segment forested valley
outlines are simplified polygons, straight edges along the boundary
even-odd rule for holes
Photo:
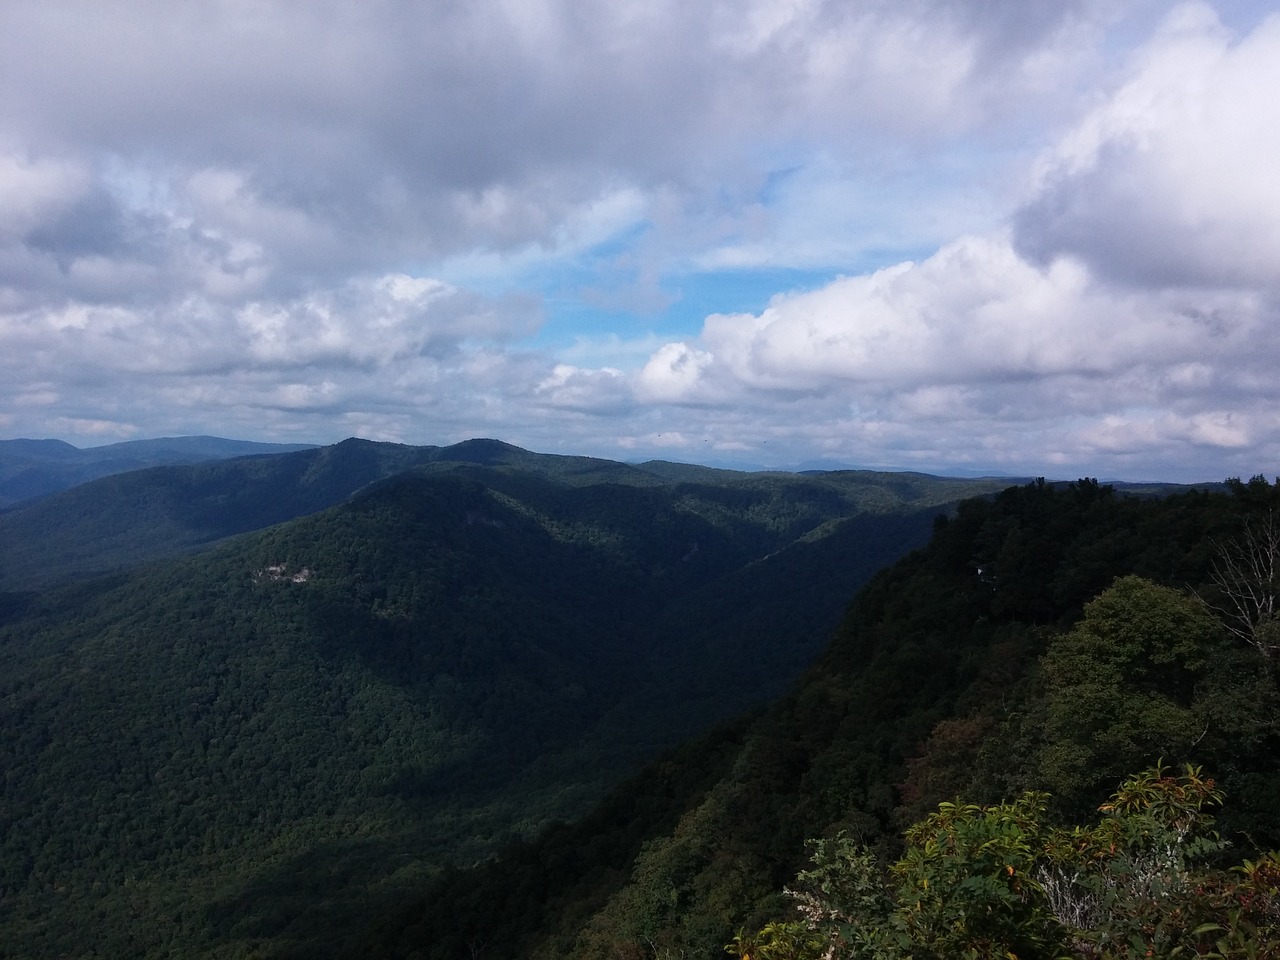
[[[0,955],[5,957],[466,958],[619,960],[1017,957],[1274,956],[1280,944],[1280,760],[1276,679],[1280,488],[1259,477],[1200,489],[960,480],[859,472],[762,474],[536,455],[491,440],[427,449],[349,441],[331,448],[119,474],[0,513],[0,571],[9,592],[0,595]]]
[[[855,598],[829,647],[788,693],[756,715],[693,742],[620,787],[583,820],[508,847],[499,858],[431,882],[418,902],[369,935],[368,955],[407,957],[656,958],[736,956],[780,960],[851,958],[1270,957],[1280,951],[1280,757],[1275,670],[1279,487],[1259,477],[1218,491],[1192,490],[1156,498],[1127,496],[1093,481],[1017,486],[938,518],[930,543],[877,575]]]
[[[491,440],[424,449],[351,440],[332,447],[126,472],[17,504],[0,517],[0,706],[0,954],[6,957],[337,957],[420,952],[421,898],[499,857],[600,824],[597,850],[619,873],[641,844],[676,826],[682,806],[726,771],[747,716],[784,692],[824,648],[850,597],[879,569],[928,540],[936,516],[1008,482],[873,473],[749,474],[668,463],[633,464],[533,454]],[[451,906],[461,924],[489,922]],[[471,942],[465,932],[444,934],[442,943]]]

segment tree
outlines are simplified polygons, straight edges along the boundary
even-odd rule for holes
[[[1211,579],[1217,590],[1217,602],[1205,602],[1219,614],[1228,630],[1254,646],[1270,659],[1280,651],[1280,522],[1272,508],[1261,514],[1244,518],[1240,535],[1217,543],[1217,555],[1213,558]]]
[[[1205,859],[1225,846],[1213,831],[1211,811],[1223,798],[1214,781],[1189,764],[1179,776],[1160,764],[1126,780],[1102,807],[1098,822],[1071,828],[1053,827],[1046,819],[1048,794],[1027,793],[1015,801],[984,807],[950,802],[906,831],[906,853],[886,871],[880,870],[872,853],[844,836],[814,844],[813,866],[799,875],[793,894],[808,933],[820,935],[817,943],[793,924],[772,924],[754,938],[740,937],[726,949],[740,956],[768,957],[766,951],[785,932],[786,960],[987,960],[1052,960],[1199,957],[1238,958],[1276,956],[1280,948],[1280,855],[1270,852],[1231,871],[1205,867]]]
[[[1068,801],[1087,796],[1151,756],[1187,756],[1204,734],[1207,723],[1195,698],[1197,683],[1205,673],[1210,653],[1222,636],[1219,623],[1196,600],[1180,592],[1134,576],[1123,577],[1086,606],[1084,619],[1073,629],[1052,642],[1043,660],[1046,742],[1041,752],[1040,776]]]

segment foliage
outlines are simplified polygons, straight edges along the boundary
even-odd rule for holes
[[[726,952],[743,960],[805,960],[818,956],[825,946],[823,938],[805,922],[770,922],[753,935],[736,934],[733,941],[724,948]]]
[[[233,539],[200,555],[38,594],[0,596],[0,942],[19,956],[76,955],[89,943],[110,956],[360,954],[367,940],[410,953],[421,946],[387,927],[393,917],[426,938],[440,925],[422,916],[424,892],[451,905],[445,920],[467,927],[463,940],[522,942],[526,929],[443,892],[434,878],[452,861],[468,867],[506,850],[523,885],[493,902],[518,904],[513,917],[554,910],[568,894],[543,897],[520,847],[555,822],[582,816],[617,780],[680,739],[773,697],[816,653],[849,596],[874,569],[928,536],[930,515],[896,510],[908,496],[926,502],[967,486],[921,481],[865,512],[866,478],[726,477],[672,481],[623,464],[532,455],[497,443],[474,442],[452,451],[350,442],[315,451],[100,481],[123,498],[98,502],[89,527],[67,516],[66,538],[111,534],[115,506],[163,545],[172,529],[216,533],[357,494],[327,510]],[[635,787],[658,810],[586,820],[612,832],[580,858],[559,851],[543,879],[579,892],[621,885],[644,840],[669,830],[717,765]],[[383,478],[386,469],[425,456],[418,469]],[[449,888],[474,889],[450,875]]]
[[[1086,957],[1269,956],[1280,948],[1280,902],[1276,895],[1278,855],[1269,853],[1230,872],[1204,866],[1205,858],[1222,849],[1209,812],[1222,798],[1214,782],[1192,765],[1176,777],[1159,765],[1124,781],[1094,824],[1068,829],[1049,826],[1045,816],[1047,796],[1035,793],[993,806],[947,803],[905,833],[906,852],[883,875],[870,852],[841,838],[814,844],[813,867],[799,874],[794,895],[804,921],[803,930],[771,923],[756,938],[738,937],[729,952],[746,943],[767,942],[765,931],[787,929],[796,948],[789,956],[859,960]]]
[[[511,957],[581,958],[708,956],[739,933],[745,938],[781,916],[782,891],[804,867],[805,837],[837,838],[842,829],[881,862],[894,863],[903,853],[899,827],[925,819],[950,797],[966,796],[988,808],[1026,792],[1049,792],[1047,819],[1080,823],[1089,817],[1102,775],[1116,779],[1163,751],[1169,757],[1214,768],[1234,800],[1218,821],[1224,836],[1239,844],[1280,845],[1280,744],[1275,677],[1251,646],[1236,641],[1183,592],[1209,583],[1215,542],[1239,527],[1241,513],[1256,509],[1234,489],[1131,497],[1087,479],[1073,484],[1028,483],[988,499],[967,501],[936,521],[931,543],[874,577],[856,598],[829,649],[793,689],[751,725],[729,774],[691,806],[672,832],[650,838],[616,891],[584,921],[539,915],[539,945]],[[1082,734],[1070,711],[1073,684],[1089,675],[1048,669],[1049,655],[1063,663],[1102,663],[1114,697],[1159,706],[1153,717],[1108,714],[1118,723]],[[1056,783],[1048,761],[1074,742],[1109,767],[1100,774],[1086,765],[1066,766],[1074,782]],[[1145,618],[1158,636],[1124,635],[1129,613]],[[1092,736],[1113,737],[1111,754],[1096,749]],[[1098,600],[1090,624],[1077,633],[1091,602]],[[1060,704],[1056,725],[1049,724],[1050,701]],[[656,910],[673,895],[677,909]],[[505,889],[496,875],[490,896]]]
[[[1096,886],[1102,873],[1047,853],[1052,822],[1085,822],[1101,775],[1117,778],[1159,754],[1213,768],[1233,800],[1215,825],[1229,841],[1280,844],[1280,746],[1275,675],[1256,647],[1222,630],[1184,590],[1211,598],[1215,547],[1274,502],[1270,483],[1132,497],[1092,481],[1027,484],[932,515],[906,509],[941,504],[963,486],[842,474],[794,478],[538,456],[477,440],[368,487],[334,509],[237,539],[199,557],[52,593],[0,596],[0,769],[6,770],[0,824],[0,934],[10,954],[143,956],[625,958],[715,956],[736,933],[739,953],[805,956],[811,939],[783,917],[787,884],[887,918],[899,910],[902,885],[912,883],[913,925],[856,928],[865,950],[900,951],[913,930],[939,950],[965,950],[963,936],[1035,946],[1031,907],[1083,930],[1047,893],[1053,863],[1074,873],[1065,889],[1079,906],[1112,896],[1115,925],[1147,930],[1138,885]],[[1245,956],[1273,920],[1277,861],[1261,854],[1232,874],[1187,854],[1187,879],[1212,908],[1190,937],[1200,955]],[[756,705],[802,671],[873,564],[924,540],[933,521],[932,541],[872,578],[849,607],[829,647],[779,701],[645,769],[591,809],[612,782],[685,731]],[[961,915],[936,878],[970,881],[941,853],[900,874],[877,868],[955,835],[986,913]],[[351,480],[383,457],[382,445],[342,444],[303,473]],[[829,871],[796,887],[808,837],[825,837]],[[233,490],[212,485],[207,504],[236,503]],[[908,848],[900,827],[933,824]],[[1079,706],[1090,698],[1102,720],[1090,727]],[[1178,875],[1146,871],[1169,891]],[[1138,876],[1138,855],[1113,876]]]
[[[371,484],[412,471],[460,476],[505,489],[520,502],[534,477],[558,493],[556,509],[539,512],[546,520],[573,499],[588,508],[637,490],[663,491],[655,500],[731,533],[759,558],[839,517],[902,512],[931,507],[999,489],[1000,482],[858,472],[811,475],[774,474],[763,475],[656,464],[637,466],[591,458],[537,454],[494,440],[472,440],[446,447],[419,447],[350,439],[336,445],[287,453],[117,473],[0,513],[0,590],[38,590],[202,549],[226,537],[260,529],[340,504]],[[923,540],[921,534],[902,544],[900,551]],[[5,471],[0,448],[0,475]],[[681,555],[692,549],[686,540]]]
[[[60,491],[96,478],[163,464],[184,464],[307,449],[310,444],[278,444],[191,436],[183,437],[126,441],[87,448],[77,448],[60,440],[0,439],[0,510],[22,501]]]
[[[1206,729],[1206,718],[1196,703],[1196,688],[1221,635],[1221,625],[1193,597],[1135,576],[1122,577],[1085,607],[1083,619],[1070,631],[1051,642],[1043,660],[1043,671],[1046,744],[1039,759],[1043,778],[1058,791],[1074,797],[1088,794],[1146,756],[1187,753]]]

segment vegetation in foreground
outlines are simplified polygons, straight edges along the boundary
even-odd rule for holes
[[[1222,791],[1195,766],[1176,776],[1159,764],[1125,781],[1101,809],[1100,821],[1070,828],[1050,825],[1046,817],[1049,795],[1030,791],[1015,800],[985,807],[948,802],[905,832],[905,852],[885,872],[872,851],[843,834],[813,843],[812,867],[801,872],[786,893],[795,900],[800,919],[772,921],[752,935],[737,934],[725,950],[744,960],[1050,960],[1201,957],[1228,958],[1273,957],[1280,951],[1280,854],[1272,851],[1228,868],[1208,864],[1227,846],[1213,830],[1212,808],[1222,803]]]
[[[674,828],[636,842],[634,859],[607,870],[589,854],[622,835],[599,821],[583,833],[551,834],[482,869],[430,885],[416,907],[368,938],[371,955],[436,958],[477,954],[515,958],[603,960],[724,956],[724,946],[786,958],[786,950],[832,950],[839,956],[987,956],[1266,956],[1274,929],[1274,857],[1265,852],[1280,847],[1280,759],[1274,606],[1280,539],[1267,535],[1280,502],[1280,487],[1257,478],[1220,492],[1190,491],[1154,500],[1126,497],[1089,480],[1061,487],[1038,482],[966,504],[936,526],[931,544],[878,575],[856,599],[830,648],[792,691],[748,725],[727,761],[728,773],[708,789],[690,790]],[[853,935],[850,927],[800,928],[793,891],[819,896],[823,877],[858,890],[862,955],[830,937]],[[1190,898],[1173,920],[1151,915],[1150,889],[1119,881],[1170,828],[1165,812],[1186,803],[1188,833],[1149,881]],[[1065,887],[1050,870],[1071,866],[1064,837],[1076,836],[1078,866],[1099,855],[1108,832],[1127,839]],[[1087,916],[1064,909],[1091,896],[1119,898]],[[988,907],[1013,926],[982,934],[978,919]],[[1021,860],[995,863],[1002,844],[1025,845]],[[1126,784],[1099,821],[1097,803],[1118,783]]]

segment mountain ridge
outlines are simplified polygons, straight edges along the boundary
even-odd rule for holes
[[[6,596],[0,627],[0,768],[7,770],[0,814],[0,885],[5,891],[4,936],[25,956],[76,954],[89,937],[106,955],[221,955],[293,941],[303,953],[360,925],[355,906],[372,892],[389,904],[404,902],[449,860],[471,863],[557,819],[577,818],[618,779],[663,748],[776,694],[820,648],[848,598],[872,571],[926,538],[935,515],[982,485],[920,479],[883,485],[862,476],[737,475],[715,483],[663,477],[628,464],[536,454],[488,441],[449,448],[413,448],[352,439],[325,449],[161,468],[104,478],[0,516],[0,555],[30,577],[73,545],[105,544],[115,573]],[[20,519],[47,525],[13,537]]]
[[[113,474],[0,511],[0,591],[17,592],[110,573],[144,561],[199,550],[225,538],[321,510],[345,500],[365,486],[410,469],[450,471],[487,467],[500,471],[528,470],[573,487],[585,487],[605,482],[634,486],[664,487],[684,482],[768,484],[770,477],[791,477],[798,486],[810,480],[816,490],[821,479],[798,480],[787,474],[754,474],[636,466],[602,459],[534,453],[496,440],[476,439],[445,447],[404,445],[350,438],[337,444],[288,452],[155,467]],[[900,486],[902,503],[921,497],[941,503],[998,486],[991,482],[869,474],[838,474],[847,489]],[[940,498],[925,490],[947,491]],[[884,502],[898,503],[890,493]]]
[[[184,436],[125,441],[94,447],[80,448],[61,440],[19,438],[0,441],[0,510],[102,477],[158,465],[201,462],[243,456],[278,453],[311,448],[311,444],[266,443],[205,436]]]

